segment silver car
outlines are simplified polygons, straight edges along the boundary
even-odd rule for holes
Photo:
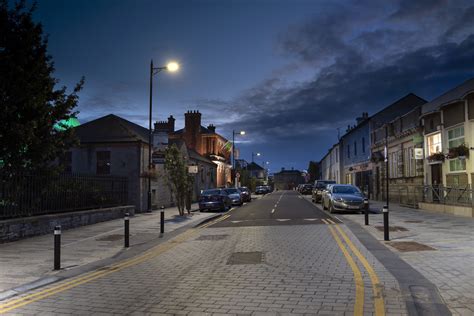
[[[229,197],[232,203],[232,205],[239,205],[239,206],[243,204],[243,200],[241,196],[241,192],[239,189],[235,188],[227,188],[225,190]]]
[[[336,184],[329,187],[327,191],[324,195],[323,202],[322,204],[324,209],[328,209],[331,213],[335,211],[357,211],[359,212],[364,210],[366,205],[364,202],[365,198],[362,192],[356,186],[350,185],[346,185]]]

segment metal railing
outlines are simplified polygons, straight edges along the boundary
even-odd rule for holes
[[[118,206],[127,204],[128,192],[128,181],[126,177],[97,176],[73,174],[49,175],[51,174],[18,174],[14,176],[0,173],[0,219],[4,219],[82,210]]]
[[[440,204],[464,206],[474,206],[473,202],[474,200],[474,191],[470,185],[460,186],[448,186],[416,185],[390,184],[389,191],[390,201],[403,205],[411,207],[418,207],[419,202],[435,203]],[[386,199],[384,194],[382,194],[382,200]]]

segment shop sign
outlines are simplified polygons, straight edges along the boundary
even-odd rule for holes
[[[414,159],[416,160],[420,160],[424,159],[423,150],[423,148],[414,148]]]
[[[412,142],[415,144],[422,144],[424,141],[424,137],[421,135],[415,135],[414,137],[413,135]]]

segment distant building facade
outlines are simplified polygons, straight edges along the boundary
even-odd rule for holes
[[[207,158],[217,165],[216,184],[217,187],[223,187],[231,183],[231,173],[232,167],[230,163],[231,151],[228,145],[229,143],[227,139],[216,133],[214,125],[209,125],[207,128],[201,125],[201,113],[198,111],[187,111],[185,114],[185,128],[175,131],[174,130],[169,133],[169,140],[183,140],[188,148],[197,152],[198,154]]]
[[[294,189],[297,185],[305,183],[305,179],[302,175],[301,171],[297,170],[285,170],[284,168],[279,172],[274,174],[273,176],[274,188],[280,190],[290,190]]]

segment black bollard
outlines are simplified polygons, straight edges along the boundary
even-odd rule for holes
[[[160,233],[163,234],[164,234],[164,206],[161,207],[160,218]]]
[[[61,226],[55,226],[54,231],[54,270],[60,270],[60,265],[61,267],[60,261],[61,250],[60,252],[61,245]]]
[[[124,216],[124,247],[127,248],[129,247],[129,213],[125,213]]]
[[[383,215],[384,233],[384,239],[385,241],[389,241],[389,219],[388,206],[384,206],[383,209]]]
[[[369,203],[368,199],[364,199],[364,205],[365,221],[365,225],[369,225]]]

